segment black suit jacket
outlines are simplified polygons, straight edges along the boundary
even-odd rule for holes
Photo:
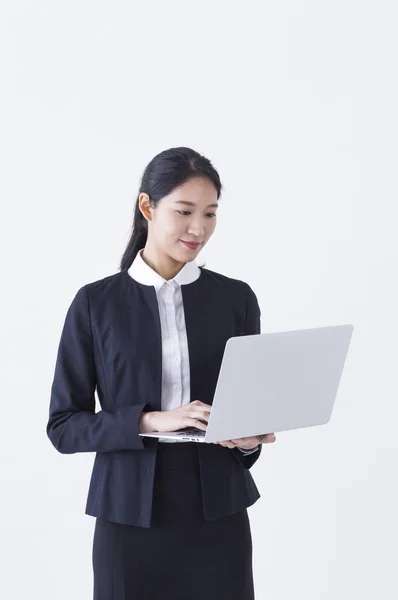
[[[126,270],[80,287],[67,312],[60,340],[51,392],[47,435],[56,449],[61,453],[96,452],[87,498],[86,514],[124,524],[150,527],[155,465],[158,439],[139,437],[139,417],[143,411],[161,410],[161,375],[162,355],[160,318],[155,288],[136,282]],[[208,404],[212,403],[226,341],[232,336],[260,333],[260,310],[256,296],[248,284],[201,267],[201,275],[195,282],[182,286],[182,292],[190,360],[191,402],[198,399]],[[205,520],[212,520],[238,511],[253,504],[260,495],[249,470],[261,454],[262,445],[256,453],[246,456],[238,449],[229,449],[219,445],[197,443],[201,479]],[[95,389],[102,409],[95,412]]]

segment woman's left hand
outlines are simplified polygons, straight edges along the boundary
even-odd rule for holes
[[[255,448],[261,443],[271,443],[275,442],[276,438],[275,433],[271,433],[267,434],[241,438],[223,441],[215,442],[218,444],[228,448],[233,448],[237,447],[243,450],[250,450]]]

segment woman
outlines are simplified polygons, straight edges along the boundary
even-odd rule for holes
[[[260,496],[249,470],[261,454],[262,443],[275,441],[274,434],[224,441],[214,444],[175,441],[139,436],[146,431],[173,431],[190,426],[206,430],[226,340],[233,336],[260,333],[260,309],[255,295],[248,284],[197,266],[194,259],[215,231],[218,201],[222,188],[218,174],[209,160],[189,148],[171,148],[154,157],[144,171],[136,203],[132,235],[121,261],[120,272],[80,287],[69,307],[60,340],[52,388],[47,433],[55,448],[62,453],[96,452],[85,513],[96,517],[93,545],[94,600],[115,600],[172,598],[176,600],[252,600],[254,596],[252,565],[252,542],[247,510]],[[95,413],[95,390],[102,409]]]

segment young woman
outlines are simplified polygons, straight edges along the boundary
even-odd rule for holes
[[[196,265],[195,258],[215,231],[218,201],[222,188],[218,174],[208,159],[189,148],[172,148],[155,156],[145,169],[136,203],[132,236],[121,260],[120,272],[80,287],[68,309],[59,345],[52,387],[47,435],[60,453],[96,452],[85,512],[96,517],[93,545],[94,600],[172,599],[179,600],[254,600],[251,533],[247,510],[260,496],[249,469],[261,455],[262,444],[276,440],[274,434],[224,441],[214,444],[175,441],[139,436],[142,431],[172,431],[188,427],[206,429],[226,341],[233,336],[260,333],[260,307],[250,285]],[[95,390],[102,410],[95,412]]]

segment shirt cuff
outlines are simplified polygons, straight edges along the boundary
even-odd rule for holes
[[[255,448],[250,450],[245,450],[241,448],[238,447],[238,448],[244,455],[248,455],[253,453],[259,450],[260,444]]]

